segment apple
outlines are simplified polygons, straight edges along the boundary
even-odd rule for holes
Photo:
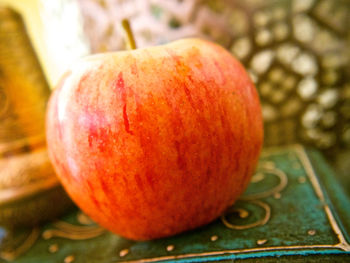
[[[245,189],[255,169],[262,146],[263,136],[262,116],[258,95],[254,86],[244,68],[228,51],[216,44],[201,39],[183,39],[162,46],[93,55],[82,59],[71,67],[62,78],[49,101],[46,127],[49,156],[64,187],[75,203],[95,221],[112,232],[133,240],[147,240],[169,236],[207,224],[220,216],[239,196]]]

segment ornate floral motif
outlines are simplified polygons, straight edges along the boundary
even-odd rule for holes
[[[278,184],[264,191],[246,194],[241,197],[240,200],[249,203],[259,206],[264,209],[265,213],[264,217],[253,223],[249,223],[244,225],[236,225],[229,222],[227,216],[232,213],[238,213],[239,218],[244,218],[248,219],[249,214],[250,214],[248,210],[240,208],[235,205],[228,210],[225,214],[221,216],[221,220],[225,226],[231,229],[239,230],[243,230],[259,226],[264,225],[269,221],[271,213],[271,209],[269,204],[259,199],[267,198],[265,197],[273,196],[277,199],[281,199],[281,193],[287,185],[288,181],[287,175],[281,170],[275,167],[275,164],[271,162],[266,162],[261,164],[257,172],[253,177],[251,181],[252,184],[258,183],[264,185],[264,180],[268,176],[276,176],[279,180]]]
[[[8,261],[12,261],[16,259],[16,258],[20,256],[32,247],[37,240],[40,235],[40,231],[39,228],[34,228],[30,230],[23,232],[18,235],[14,236],[10,235],[7,239],[3,240],[1,245],[0,248],[0,258],[5,260]],[[9,244],[6,243],[8,242]]]
[[[42,238],[46,240],[57,237],[73,240],[85,240],[98,237],[106,232],[106,230],[96,224],[86,215],[79,211],[76,215],[78,221],[80,225],[70,223],[63,221],[57,221],[52,224],[53,228],[46,229],[41,234]],[[8,261],[12,261],[22,255],[34,245],[40,236],[40,229],[36,227],[34,228],[16,233],[11,231],[9,234],[10,235],[7,239],[8,243],[7,245],[6,239],[0,246],[0,258]],[[56,244],[48,244],[48,251],[51,253],[57,253],[60,247]],[[74,260],[70,254],[65,258],[65,262],[73,262]]]
[[[77,225],[65,222],[66,221],[57,221],[53,223],[53,228],[47,229],[42,233],[42,237],[47,240],[54,237],[58,237],[65,238],[73,240],[84,240],[97,237],[101,235],[107,231],[99,226],[93,223],[89,217],[79,211],[77,214],[77,220],[82,225]]]

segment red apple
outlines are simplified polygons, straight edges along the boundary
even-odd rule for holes
[[[49,154],[56,171],[66,190],[79,207],[93,219],[106,228],[125,237],[136,240],[146,240],[172,235],[204,225],[219,217],[227,207],[231,205],[245,189],[255,169],[262,145],[263,135],[262,116],[257,92],[242,65],[225,49],[213,43],[198,39],[184,39],[166,45],[130,51],[94,55],[83,59],[72,67],[64,76],[50,99],[47,116],[47,139]]]

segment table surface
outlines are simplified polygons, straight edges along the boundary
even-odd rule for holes
[[[330,260],[345,261],[350,259],[350,240],[349,236],[350,220],[349,199],[335,179],[334,175],[319,152],[305,149],[299,145],[265,149],[261,157],[258,168],[245,194],[221,218],[206,226],[174,237],[144,242],[136,242],[125,239],[106,231],[93,223],[90,219],[79,211],[75,211],[57,221],[38,228],[31,229],[13,238],[12,246],[4,247],[0,253],[0,263],[10,259],[17,263],[52,262],[106,262],[139,261],[148,262],[177,260],[181,262],[231,260],[258,261],[269,262],[269,260],[285,262],[292,258],[303,260]]]

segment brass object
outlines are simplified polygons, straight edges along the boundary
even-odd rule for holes
[[[61,187],[56,177],[48,158],[45,143],[45,112],[46,104],[50,94],[50,90],[30,42],[21,16],[10,8],[0,7],[0,224],[11,228],[24,225],[33,225],[54,217],[64,211],[71,203]]]

